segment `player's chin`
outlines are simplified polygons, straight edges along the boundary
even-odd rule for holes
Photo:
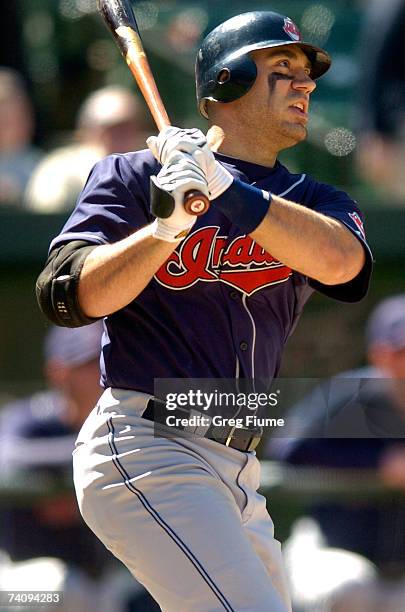
[[[300,142],[306,139],[308,134],[308,131],[305,125],[300,125],[296,131],[297,137],[297,142]]]
[[[286,142],[286,146],[290,147],[295,145],[307,138],[307,130],[306,126],[300,123],[288,123],[283,126],[283,132],[284,138]]]
[[[307,120],[299,120],[301,121],[292,122],[288,122],[289,127],[292,132],[298,136],[302,137],[300,138],[305,138],[307,135]]]

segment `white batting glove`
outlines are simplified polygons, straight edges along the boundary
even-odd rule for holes
[[[210,200],[214,200],[225,192],[230,187],[234,180],[234,178],[228,170],[224,167],[215,159],[214,155],[210,149],[207,147],[205,148],[198,148],[192,155],[194,159],[202,169],[207,178],[209,191],[209,196]]]
[[[199,129],[185,129],[169,126],[160,132],[157,137],[153,136],[147,139],[147,145],[157,160],[164,164],[173,151],[177,150],[192,155],[203,170],[208,180],[209,194],[210,200],[213,200],[221,195],[233,183],[233,177],[215,158],[207,143],[205,135]]]
[[[148,138],[146,142],[153,155],[161,164],[165,164],[172,152],[176,150],[181,151],[185,153],[192,154],[198,149],[204,146],[208,148],[206,137],[199,129],[183,129],[172,126],[168,126],[161,131],[158,136],[152,136]]]
[[[158,175],[151,177],[151,211],[156,217],[153,226],[153,236],[158,239],[170,242],[178,242],[185,237],[196,222],[197,217],[186,212],[183,203],[185,194],[191,190],[198,190],[208,197],[209,193],[206,178],[202,169],[191,156],[174,150],[167,159],[167,163],[163,166]]]

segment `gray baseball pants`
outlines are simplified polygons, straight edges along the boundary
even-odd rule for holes
[[[103,543],[122,562],[153,596],[163,610],[169,612],[287,612],[291,610],[280,544],[274,537],[273,523],[266,509],[265,498],[258,493],[260,465],[254,453],[244,453],[208,439],[184,436],[173,439],[155,436],[153,423],[141,417],[150,395],[121,389],[107,389],[85,422],[79,434],[74,452],[74,480],[78,502],[84,520]]]

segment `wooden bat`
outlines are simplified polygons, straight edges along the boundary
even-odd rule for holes
[[[157,126],[160,131],[171,124],[155,82],[143,45],[132,7],[129,0],[97,0],[98,9],[117,44],[140,89]],[[210,203],[208,197],[200,192],[192,190],[186,193],[184,199],[184,208],[188,213],[198,216],[203,214],[208,210]]]

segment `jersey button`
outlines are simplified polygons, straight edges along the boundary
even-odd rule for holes
[[[237,300],[239,296],[238,292],[236,291],[231,291],[229,295],[232,300]]]
[[[239,346],[242,351],[246,351],[248,348],[248,343],[244,341],[242,341]]]

